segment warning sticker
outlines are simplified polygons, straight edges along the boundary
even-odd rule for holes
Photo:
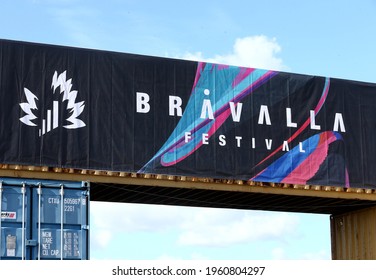
[[[4,211],[5,212],[1,212],[1,218],[4,219],[8,219],[15,220],[17,219],[16,214],[16,212],[12,212]]]

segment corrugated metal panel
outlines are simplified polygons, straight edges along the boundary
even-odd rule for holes
[[[89,234],[88,230],[89,218],[89,184],[85,182],[41,181],[26,179],[20,179],[0,178],[0,207],[1,211],[0,228],[0,259],[11,260],[37,260],[54,260],[58,259],[71,260],[89,259]]]
[[[331,227],[332,249],[332,258],[338,260],[342,259],[357,260],[376,259],[376,207],[373,207],[339,215],[331,215]]]

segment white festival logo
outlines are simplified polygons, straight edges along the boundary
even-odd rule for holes
[[[55,70],[52,80],[51,88],[54,95],[56,91],[60,86],[60,94],[63,94],[62,101],[67,101],[66,110],[69,112],[66,120],[68,124],[62,126],[67,129],[75,129],[87,126],[83,121],[78,118],[85,108],[84,101],[76,102],[76,99],[78,92],[77,90],[72,90],[72,79],[66,80],[66,71],[65,71],[59,75]],[[38,118],[33,111],[38,109],[37,102],[38,98],[30,90],[25,87],[24,91],[27,102],[21,103],[19,105],[26,115],[19,119],[20,121],[29,126],[37,126],[36,122]],[[43,135],[58,127],[59,127],[59,109],[60,111],[59,101],[53,101],[53,108],[48,110],[45,119],[42,119],[41,129],[39,129],[39,136]]]

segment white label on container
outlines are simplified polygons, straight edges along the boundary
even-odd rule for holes
[[[16,220],[17,217],[16,212],[12,212],[4,211],[5,212],[1,212],[1,218],[3,219],[7,219]]]
[[[16,241],[17,237],[9,234],[6,238],[6,242],[7,256],[12,257],[14,257],[16,253]]]
[[[15,253],[16,250],[14,249],[7,249],[7,256],[10,257],[15,257],[16,254]]]
[[[77,232],[72,231],[70,232],[64,232],[64,256],[70,258],[78,258],[80,257],[79,240],[79,233]]]
[[[41,241],[42,249],[42,256],[51,256],[53,251],[51,247],[53,246],[54,242],[53,236],[51,231],[42,231],[42,237]]]

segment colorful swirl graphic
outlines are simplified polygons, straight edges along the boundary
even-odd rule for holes
[[[190,98],[188,102],[183,115],[176,127],[165,143],[149,162],[140,169],[139,173],[152,173],[155,166],[162,166],[167,167],[172,166],[182,161],[191,155],[204,144],[202,135],[206,135],[207,139],[213,136],[224,123],[233,113],[234,109],[241,101],[278,74],[278,72],[260,69],[237,67],[206,63],[198,63],[196,75]],[[253,169],[267,164],[269,165],[250,180],[269,182],[277,182],[297,184],[306,184],[316,174],[328,155],[330,143],[343,140],[339,132],[325,131],[312,136],[301,142],[290,150],[283,150],[283,144],[272,151],[254,166],[249,166],[251,175]],[[330,85],[330,79],[326,77],[321,96],[313,110],[315,115],[320,112],[328,96]],[[292,145],[311,123],[311,119],[307,118],[285,142],[288,146]],[[276,95],[270,102],[272,107],[289,95]],[[345,170],[345,185],[349,187],[349,181],[347,170]],[[250,112],[254,115],[258,112]],[[281,157],[280,151],[284,151]],[[278,155],[278,159],[272,160]],[[267,162],[273,160],[271,164]]]
[[[158,152],[139,172],[148,172],[152,167],[155,160],[160,159],[160,163],[164,166],[171,166],[183,160],[196,151],[202,144],[202,133],[208,134],[209,139],[231,114],[229,102],[233,102],[235,105],[278,73],[273,71],[259,69],[229,66],[216,64],[204,63],[200,62],[198,66],[192,93],[182,117],[172,134],[163,146]],[[202,105],[205,99],[210,102],[213,113],[213,119],[207,118],[202,118]],[[189,134],[189,141],[185,141],[187,131]]]
[[[298,145],[275,161],[251,180],[265,182],[275,182],[305,185],[317,172],[320,166],[328,156],[329,145],[334,142],[342,139],[342,136],[338,132],[327,131],[315,135],[306,140]],[[346,175],[346,186],[349,186],[348,177]]]

